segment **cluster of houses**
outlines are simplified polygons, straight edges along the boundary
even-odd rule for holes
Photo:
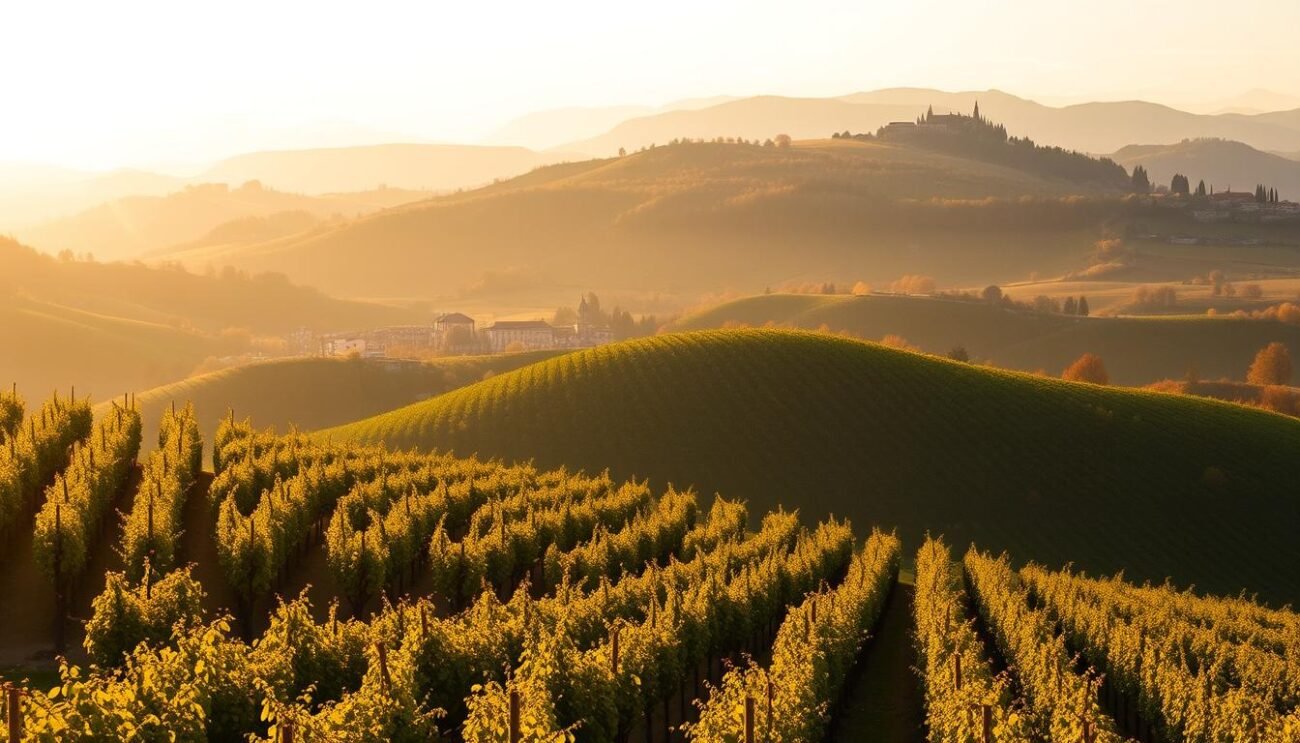
[[[1225,222],[1253,222],[1270,223],[1300,221],[1300,203],[1289,201],[1259,201],[1255,193],[1228,190],[1201,197],[1182,197],[1166,196],[1158,201],[1161,206],[1185,211],[1195,220],[1202,223]]]
[[[609,325],[579,321],[569,325],[554,325],[543,320],[497,321],[481,328],[473,318],[460,312],[439,314],[430,325],[390,326],[349,333],[336,333],[319,336],[319,354],[326,356],[343,356],[356,355],[368,358],[403,357],[433,354],[452,355],[592,347],[612,342],[615,338]]]

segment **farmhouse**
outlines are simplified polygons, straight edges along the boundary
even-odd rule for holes
[[[445,352],[449,351],[468,352],[473,350],[476,341],[475,320],[461,312],[442,314],[435,318],[433,335],[435,348]]]
[[[491,351],[501,352],[512,346],[526,350],[541,350],[556,347],[556,332],[554,327],[542,320],[533,321],[499,321],[485,329]]]

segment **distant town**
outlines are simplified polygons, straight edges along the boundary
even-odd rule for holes
[[[588,348],[635,336],[653,332],[656,326],[653,316],[634,319],[631,314],[618,308],[608,312],[602,310],[595,294],[585,294],[576,308],[559,308],[552,319],[514,320],[499,320],[483,323],[462,312],[438,313],[428,325],[403,325],[315,335],[303,330],[292,340],[300,353],[316,353],[322,356],[376,358],[418,358],[430,356],[465,355],[543,350]]]

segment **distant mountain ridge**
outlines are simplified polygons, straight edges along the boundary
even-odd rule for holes
[[[428,197],[431,193],[391,188],[366,192],[309,196],[267,188],[254,180],[234,188],[221,183],[192,184],[164,196],[138,195],[118,198],[72,215],[14,231],[18,238],[48,253],[70,250],[79,255],[89,252],[102,260],[130,259],[202,238],[209,232],[233,221],[295,212],[308,214],[318,219],[352,217]],[[233,231],[227,230],[226,238],[233,237]]]
[[[537,152],[521,147],[448,144],[416,144],[395,143],[367,146],[254,152],[238,155],[219,162],[202,174],[201,179],[212,182],[241,183],[248,180],[258,180],[276,189],[304,193],[323,193],[370,190],[383,186],[416,190],[446,191],[477,186],[520,174],[539,166],[556,162],[562,156]]]
[[[1228,113],[1215,115],[1197,114],[1146,101],[1094,102],[1058,107],[1048,106],[997,90],[950,92],[917,88],[897,88],[855,93],[835,98],[806,98],[759,96],[739,99],[702,109],[671,111],[628,120],[599,136],[563,145],[562,150],[607,156],[622,147],[630,150],[680,137],[738,136],[762,139],[782,132],[796,138],[824,137],[837,131],[868,132],[895,120],[913,120],[932,106],[937,113],[970,111],[977,100],[985,115],[1006,125],[1010,131],[1045,144],[1091,153],[1109,153],[1136,142],[1169,141],[1205,137],[1239,140],[1262,150],[1300,151],[1300,109],[1251,115]]]

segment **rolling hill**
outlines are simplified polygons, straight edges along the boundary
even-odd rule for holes
[[[298,358],[253,363],[196,376],[137,393],[136,400],[142,412],[144,450],[151,450],[157,439],[157,426],[167,405],[193,403],[204,440],[211,441],[218,424],[232,409],[241,419],[248,418],[259,427],[273,426],[284,432],[292,425],[302,430],[316,430],[388,411],[552,356],[557,352],[531,352],[515,354],[448,358],[425,362],[393,360]],[[107,409],[108,401],[96,406],[96,415]]]
[[[955,545],[978,539],[981,546],[1056,565],[1072,560],[1092,572],[1125,570],[1128,578],[1195,582],[1197,589],[1233,593],[1245,588],[1275,602],[1300,599],[1300,563],[1294,560],[1294,536],[1300,525],[1300,501],[1292,485],[1300,475],[1300,420],[1211,400],[1064,382],[977,367],[826,335],[772,330],[740,330],[665,335],[566,355],[320,435],[493,456],[637,476],[748,498],[755,513],[783,504],[813,518],[833,511],[863,525],[897,526],[905,540],[917,540],[924,532],[943,533]]]
[[[530,293],[545,307],[584,289],[623,295],[639,292],[694,296],[728,287],[752,291],[793,278],[851,277],[879,281],[907,272],[928,272],[946,281],[987,282],[1039,273],[1056,276],[1075,267],[1090,250],[1103,217],[1125,207],[1122,202],[1068,198],[1075,194],[1099,194],[1097,186],[1038,176],[1013,168],[899,144],[822,139],[785,148],[732,143],[693,143],[659,147],[618,158],[554,165],[492,186],[396,208],[328,230],[222,251],[171,255],[187,264],[230,264],[251,270],[284,272],[293,279],[339,295],[504,298]]]
[[[293,285],[280,276],[247,276],[231,270],[212,275],[195,275],[176,268],[152,268],[138,264],[57,260],[11,240],[0,239],[0,358],[0,380],[17,382],[28,396],[43,396],[51,389],[75,386],[101,400],[132,390],[145,389],[186,377],[208,359],[285,352],[283,336],[302,328],[322,332],[424,321],[427,315],[412,309],[334,299],[308,288]]]
[[[1113,383],[1138,386],[1166,378],[1181,378],[1192,368],[1204,379],[1242,379],[1256,352],[1271,341],[1284,342],[1300,358],[1300,327],[1279,322],[1223,317],[1080,317],[1028,311],[944,298],[877,294],[863,296],[776,294],[734,300],[681,318],[668,328],[677,331],[712,329],[739,325],[757,327],[770,324],[807,329],[829,328],[874,341],[893,333],[930,353],[943,354],[960,345],[973,359],[1024,371],[1043,370],[1055,376],[1086,351],[1102,356]]]
[[[1168,185],[1174,173],[1186,174],[1194,186],[1201,179],[1219,191],[1231,190],[1253,192],[1257,183],[1277,188],[1281,199],[1300,200],[1300,162],[1258,150],[1240,142],[1212,139],[1195,139],[1169,145],[1133,145],[1122,148],[1110,157],[1130,170],[1137,165],[1143,165],[1150,174],[1152,183]]]
[[[871,132],[891,121],[912,121],[932,105],[937,113],[954,111],[969,113],[977,100],[984,114],[1006,125],[1013,133],[1044,143],[1089,153],[1109,153],[1136,142],[1167,142],[1211,136],[1245,142],[1258,149],[1289,151],[1300,149],[1300,113],[1289,111],[1247,115],[1231,113],[1212,115],[1190,113],[1147,101],[1094,102],[1058,107],[1048,106],[996,90],[953,92],[913,88],[898,88],[856,93],[834,98],[798,98],[763,96],[743,98],[700,109],[672,111],[628,119],[599,136],[566,144],[560,149],[606,157],[622,146],[630,150],[680,137],[771,137],[782,132],[799,139],[823,137],[838,131]]]
[[[165,196],[131,196],[104,203],[76,214],[17,231],[18,238],[49,253],[70,250],[78,254],[89,252],[102,259],[114,260],[134,258],[178,244],[199,240],[211,231],[231,222],[290,213],[308,214],[320,220],[336,217],[352,217],[428,197],[428,192],[386,189],[355,193],[308,196],[271,190],[254,180],[234,188],[220,182],[191,185]],[[240,242],[227,239],[227,244]]]

